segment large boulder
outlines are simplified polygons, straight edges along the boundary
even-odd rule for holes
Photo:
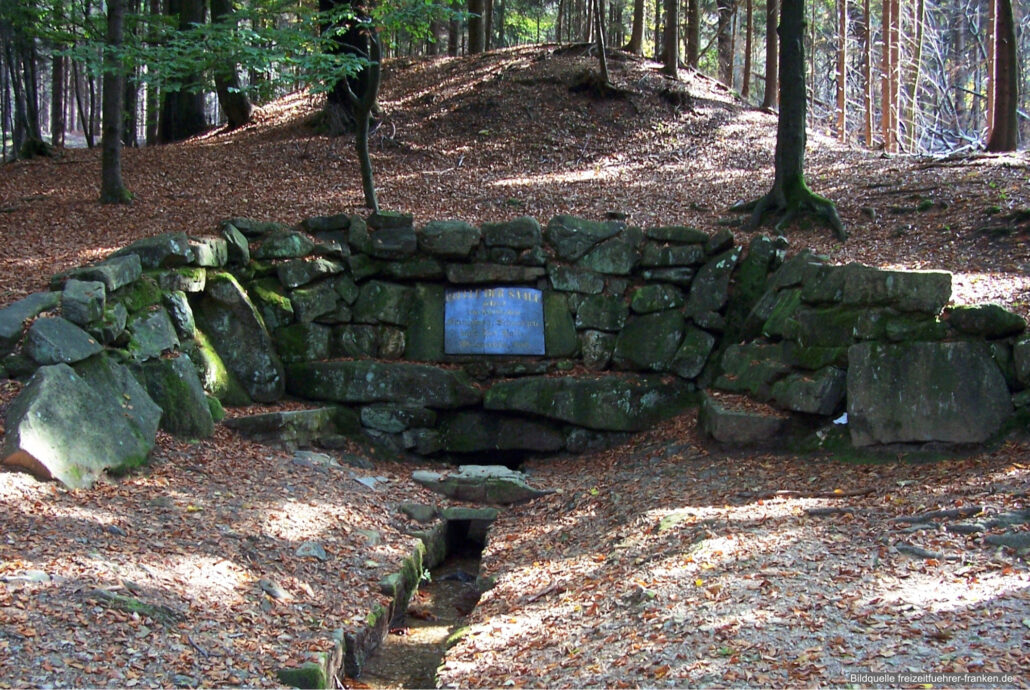
[[[452,452],[478,452],[496,450],[522,450],[548,452],[560,450],[564,445],[564,436],[561,431],[546,423],[522,418],[475,411],[458,412],[440,425],[444,441],[444,450]]]
[[[61,315],[67,320],[80,326],[85,326],[102,318],[106,305],[106,290],[104,284],[99,281],[83,281],[72,279],[66,282],[64,288],[61,299]]]
[[[685,310],[688,315],[695,315],[721,310],[728,300],[730,279],[741,253],[741,247],[736,247],[711,258],[698,272],[691,286]]]
[[[158,357],[164,352],[179,347],[179,342],[176,330],[166,309],[162,307],[154,307],[150,310],[138,313],[132,316],[126,324],[130,337],[127,349],[134,358],[141,361]]]
[[[418,246],[421,252],[445,258],[466,258],[479,243],[482,237],[480,229],[466,222],[458,220],[429,221],[422,229],[418,237]]]
[[[104,352],[98,355],[73,365],[75,372],[106,400],[120,408],[123,416],[142,444],[149,446],[153,445],[162,414],[162,410],[127,367],[116,362]]]
[[[57,307],[61,300],[61,292],[41,292],[32,294],[5,307],[0,310],[0,352],[6,351],[13,347],[22,337],[26,321],[34,318],[43,312]]]
[[[142,267],[152,269],[186,265],[194,262],[196,258],[186,233],[168,233],[138,240],[124,248],[113,253],[111,257],[121,257],[129,255],[135,255],[139,257]]]
[[[985,342],[919,342],[897,344],[859,343],[848,350],[847,397],[848,423],[853,443],[860,446],[901,442],[932,442],[976,443],[984,441],[997,432],[1012,412],[1010,395],[1003,376]]]
[[[335,439],[342,435],[350,435],[358,433],[361,427],[357,414],[349,408],[330,406],[321,408],[265,413],[226,419],[223,423],[244,437],[259,442],[301,447],[319,444],[323,441]]]
[[[549,221],[546,231],[546,237],[560,259],[571,262],[579,259],[597,244],[616,235],[623,227],[622,223],[617,221],[597,222],[566,215],[557,215]]]
[[[172,358],[148,360],[142,364],[143,377],[150,397],[160,406],[163,412],[160,423],[162,429],[178,437],[194,439],[210,437],[214,431],[214,424],[209,405],[195,368],[187,354]]]
[[[554,490],[539,490],[529,486],[523,473],[499,465],[462,465],[457,471],[445,475],[435,472],[422,470],[413,472],[412,477],[415,482],[433,491],[457,500],[482,503],[507,504],[523,503],[538,497],[552,493]]]
[[[208,337],[228,369],[240,383],[252,399],[259,402],[274,402],[283,395],[285,383],[283,367],[261,318],[244,290],[231,275],[223,273],[210,276],[205,292],[194,309],[197,325]]]
[[[61,317],[44,317],[36,320],[29,329],[25,344],[25,353],[36,362],[42,365],[62,363],[72,363],[83,360],[101,351],[103,347],[90,335],[74,324]]]
[[[2,455],[4,465],[23,467],[39,477],[57,479],[70,488],[85,488],[91,486],[105,470],[124,471],[144,463],[153,446],[153,435],[146,439],[130,424],[123,406],[128,404],[99,392],[65,363],[40,368],[13,402],[8,411]]]
[[[677,352],[683,337],[685,322],[681,313],[675,310],[669,310],[639,317],[630,322],[618,335],[612,361],[621,368],[656,371],[665,371]]]
[[[771,408],[750,403],[746,405],[739,405],[736,396],[718,397],[705,393],[699,410],[698,425],[703,433],[719,442],[734,446],[775,445],[789,420],[787,415]]]
[[[630,378],[607,376],[596,378],[572,378],[530,377],[496,383],[487,392],[483,403],[486,409],[529,413],[597,430],[620,431],[636,431],[648,428],[661,419],[680,412],[693,401],[686,385],[666,383],[655,377],[645,376]]]
[[[524,216],[511,221],[501,222],[491,222],[482,224],[482,233],[486,247],[507,247],[515,249],[526,249],[539,245],[541,241],[541,227],[536,219],[528,216]]]
[[[292,394],[305,398],[350,403],[390,402],[425,406],[435,408],[452,408],[477,404],[482,396],[464,373],[423,365],[403,363],[389,363],[370,361],[299,362],[290,366],[287,387]]]

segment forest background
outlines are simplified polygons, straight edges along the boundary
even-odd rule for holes
[[[714,77],[752,104],[776,108],[776,0],[458,0],[383,0],[368,8],[356,0],[113,0],[5,0],[0,11],[0,123],[3,158],[45,152],[47,147],[99,145],[106,75],[111,80],[105,91],[121,93],[121,145],[136,146],[178,141],[225,122],[235,128],[251,120],[252,108],[301,87],[328,93],[331,102],[366,93],[356,77],[370,61],[369,35],[380,38],[382,57],[474,54],[494,48],[545,42],[594,44],[601,33],[607,46],[664,61],[669,74],[688,66]],[[989,143],[997,114],[1010,136],[994,149],[1011,150],[1030,136],[1030,72],[1022,68],[1030,51],[1030,12],[1010,0],[813,0],[805,4],[809,127],[852,144],[891,152],[936,153],[975,149]],[[340,132],[355,128],[355,117],[328,118],[327,128]],[[111,34],[112,18],[121,26]]]

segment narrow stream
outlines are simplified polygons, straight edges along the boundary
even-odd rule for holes
[[[480,594],[476,581],[480,566],[481,543],[466,542],[448,556],[445,561],[431,571],[431,581],[422,583],[410,602],[405,621],[398,627],[393,627],[373,657],[368,660],[354,687],[381,688],[436,688],[436,671],[445,657],[447,637],[463,625],[465,619],[477,602]]]

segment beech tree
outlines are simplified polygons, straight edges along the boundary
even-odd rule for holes
[[[757,227],[768,214],[780,217],[775,228],[782,229],[801,214],[812,213],[828,224],[838,239],[846,241],[847,233],[832,202],[812,192],[807,186],[804,175],[804,156],[806,144],[806,112],[807,108],[804,43],[805,24],[804,17],[804,0],[782,0],[780,14],[779,37],[780,41],[779,78],[780,105],[775,152],[775,176],[772,188],[767,194],[748,204],[742,205],[739,209],[752,211],[748,226]]]

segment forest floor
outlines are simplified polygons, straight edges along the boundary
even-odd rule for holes
[[[900,456],[862,465],[834,457],[727,453],[700,441],[692,419],[684,416],[605,454],[532,460],[531,481],[559,492],[503,514],[493,528],[482,568],[498,582],[472,614],[470,633],[449,652],[440,679],[457,686],[782,685],[847,683],[852,672],[1011,673],[1004,685],[1030,686],[1030,569],[1009,549],[986,546],[981,535],[947,531],[959,518],[929,518],[915,527],[897,518],[928,511],[982,509],[979,519],[1027,510],[1030,444],[1022,437],[966,457],[918,463]],[[380,599],[376,584],[413,546],[405,519],[382,506],[434,498],[407,479],[421,465],[371,458],[386,482],[369,491],[351,467],[324,473],[292,464],[289,454],[247,443],[222,427],[213,439],[186,445],[163,435],[147,470],[82,491],[68,491],[15,473],[0,473],[4,533],[0,538],[0,686],[276,685],[275,668],[327,647],[331,630],[355,623]],[[594,62],[538,49],[515,49],[467,59],[393,60],[388,66],[373,154],[382,205],[414,213],[418,223],[451,216],[477,222],[529,215],[627,213],[632,224],[690,224],[710,230],[729,225],[746,242],[730,203],[759,196],[771,183],[775,116],[746,107],[722,86],[694,73],[670,83],[648,61],[614,60],[612,77],[633,94],[612,102],[569,91]],[[99,206],[99,151],[67,150],[59,158],[11,163],[0,169],[0,305],[46,287],[50,274],[98,259],[139,237],[166,232],[213,233],[220,219],[238,215],[293,223],[312,215],[364,211],[351,141],[326,138],[314,127],[318,102],[299,94],[263,108],[254,124],[235,132],[219,130],[180,144],[124,152],[125,182],[137,197],[130,207]],[[951,270],[956,303],[996,301],[1024,314],[1030,309],[1030,225],[1030,173],[1026,154],[933,158],[865,152],[811,133],[807,170],[812,189],[836,201],[851,238],[840,244],[826,228],[802,223],[786,231],[793,248],[813,248],[839,262]],[[298,544],[317,539],[329,554],[325,562],[295,556]],[[120,593],[154,604],[142,613],[111,604]],[[276,601],[262,593],[261,580],[273,580],[290,596]],[[0,406],[7,406],[20,384],[0,384]]]

